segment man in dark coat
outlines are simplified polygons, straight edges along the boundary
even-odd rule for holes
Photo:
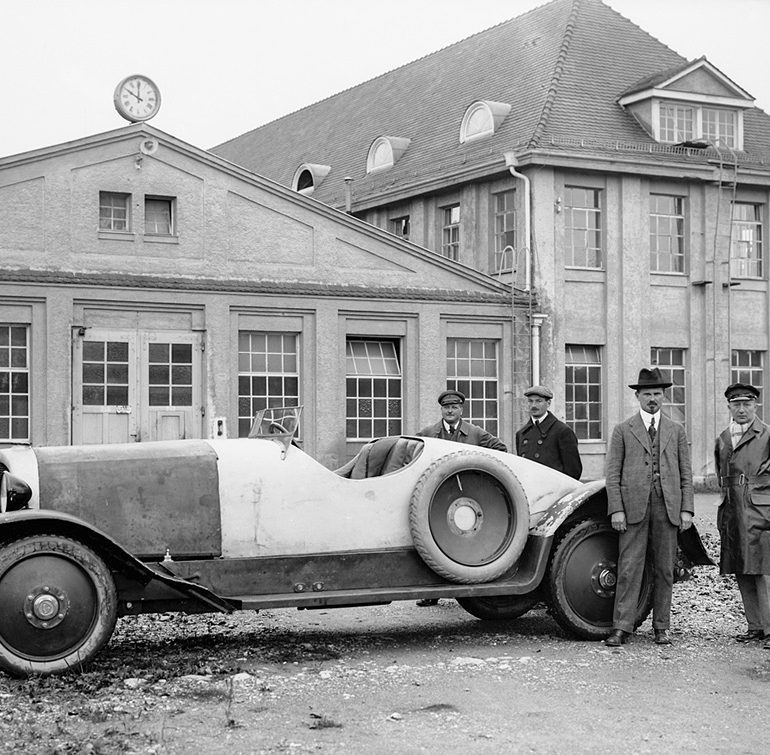
[[[653,626],[656,644],[669,645],[670,610],[678,531],[691,527],[694,509],[692,473],[689,447],[684,427],[660,413],[665,391],[672,383],[664,380],[658,368],[640,370],[638,382],[631,385],[641,409],[614,428],[606,460],[606,490],[612,527],[620,533],[616,591],[613,619],[613,631],[604,643],[610,646],[621,646],[634,630],[648,549],[652,552],[654,579]]]
[[[579,455],[577,438],[571,428],[556,418],[549,410],[553,393],[548,387],[536,385],[527,389],[524,394],[528,401],[529,420],[516,434],[516,449],[519,456],[530,459],[557,470],[578,480],[582,473],[582,463]]]
[[[725,392],[731,417],[730,425],[717,437],[715,452],[716,469],[723,492],[717,515],[717,523],[721,540],[720,573],[734,573],[740,591],[748,627],[747,632],[736,636],[736,641],[745,642],[764,639],[764,649],[770,649],[770,429],[755,415],[759,390],[753,386],[734,382]]]
[[[438,402],[441,408],[442,418],[438,423],[424,428],[418,432],[418,436],[437,438],[479,446],[500,451],[507,452],[507,447],[500,439],[490,434],[483,428],[462,419],[465,396],[462,392],[454,390],[446,390],[439,395]]]
[[[500,439],[492,435],[482,428],[462,419],[465,396],[462,392],[455,390],[446,390],[439,395],[438,402],[441,408],[442,419],[437,423],[424,428],[417,433],[418,436],[436,438],[484,447],[500,451],[507,452],[507,447]],[[422,599],[417,601],[418,606],[424,607],[437,605],[438,599]]]

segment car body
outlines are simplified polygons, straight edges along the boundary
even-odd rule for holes
[[[610,631],[615,576],[616,536],[608,524],[603,481],[582,483],[541,465],[510,454],[436,439],[402,436],[373,440],[344,468],[330,471],[301,450],[294,441],[301,409],[284,407],[259,412],[249,438],[104,445],[0,449],[3,474],[0,496],[0,668],[17,675],[60,672],[89,662],[110,638],[118,616],[149,612],[199,612],[286,607],[317,608],[380,604],[403,599],[451,597],[481,619],[514,619],[545,599],[559,622],[573,636],[600,639]],[[647,579],[640,598],[639,622],[648,614],[651,584]],[[691,559],[704,564],[705,554],[696,533]]]

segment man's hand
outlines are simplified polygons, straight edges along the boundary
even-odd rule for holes
[[[627,528],[626,517],[625,512],[616,512],[611,515],[611,524],[614,530],[621,532],[625,532]]]
[[[691,527],[693,519],[693,515],[689,512],[681,512],[680,519],[681,517],[681,522],[679,527],[679,531],[684,531]]]

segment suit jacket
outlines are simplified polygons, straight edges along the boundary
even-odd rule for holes
[[[608,501],[608,513],[625,512],[628,524],[638,524],[645,516],[653,481],[652,446],[642,418],[638,412],[614,428],[606,461],[606,489]],[[658,431],[660,483],[669,520],[673,525],[679,525],[681,511],[694,513],[692,473],[689,447],[684,427],[680,424],[661,414]]]
[[[557,470],[578,480],[582,473],[582,464],[578,449],[578,441],[573,431],[567,425],[556,418],[552,413],[548,412],[538,426],[531,418],[516,434],[516,449],[519,456],[530,459]]]
[[[500,451],[507,452],[507,447],[500,439],[492,435],[482,428],[462,419],[454,435],[450,437],[446,432],[442,421],[422,429],[417,435],[423,437],[432,437],[489,448]]]

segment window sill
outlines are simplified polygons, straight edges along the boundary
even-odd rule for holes
[[[98,238],[104,240],[129,241],[135,241],[136,234],[129,231],[118,231],[98,230]]]
[[[682,287],[686,287],[690,285],[689,274],[684,273],[651,271],[650,273],[652,285]]]
[[[145,234],[143,237],[144,241],[148,243],[171,244],[179,244],[179,237],[177,236],[156,235],[150,234]]]

